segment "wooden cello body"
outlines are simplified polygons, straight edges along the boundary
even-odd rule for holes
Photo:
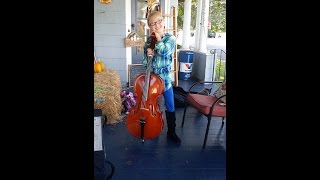
[[[126,121],[126,126],[130,134],[135,137],[140,138],[144,142],[145,139],[151,139],[156,137],[160,135],[162,131],[164,126],[163,117],[159,107],[158,101],[164,91],[164,83],[162,79],[157,75],[150,72],[152,61],[152,56],[148,58],[148,64],[146,74],[141,74],[135,79],[134,84],[134,92],[136,99],[136,105],[132,108],[131,108]],[[156,40],[154,34],[151,35],[152,38],[150,48],[154,49],[155,44]]]

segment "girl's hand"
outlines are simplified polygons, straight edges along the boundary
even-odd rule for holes
[[[147,56],[153,56],[154,54],[154,53],[153,49],[149,48],[147,48]]]
[[[160,33],[154,32],[158,43],[159,42],[162,40],[162,35],[158,34]]]

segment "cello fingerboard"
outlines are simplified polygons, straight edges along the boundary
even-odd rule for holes
[[[150,72],[152,61],[152,56],[148,56],[148,61],[146,73],[144,85],[143,90],[143,96],[142,94],[143,101],[147,101],[148,99],[148,93],[150,81]]]
[[[143,89],[143,101],[147,101],[148,97],[149,84],[150,80],[150,71],[152,63],[152,60],[153,56],[149,55],[148,57],[148,61],[146,73],[144,86]],[[157,40],[156,37],[155,33],[153,32],[150,36],[151,42],[149,48],[153,49],[155,48],[155,44]]]

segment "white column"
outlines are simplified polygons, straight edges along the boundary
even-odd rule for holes
[[[190,37],[191,15],[191,0],[185,0],[184,5],[184,13],[183,30],[183,34],[182,49],[189,49],[190,43],[189,41]]]
[[[202,10],[200,32],[200,42],[199,51],[205,53],[207,52],[207,36],[208,26],[209,8],[209,0],[204,0],[202,4]]]
[[[196,23],[195,38],[195,51],[198,51],[199,50],[200,42],[199,44],[200,40],[200,34],[201,18],[202,4],[202,0],[198,0],[197,3],[197,10]]]
[[[126,63],[122,65],[125,65],[125,67],[121,67],[126,70],[124,71],[120,75],[122,83],[123,84],[121,85],[126,84],[126,82],[129,82],[128,75],[128,64],[131,64],[132,62],[132,48],[125,48],[126,59]],[[126,35],[130,33],[127,30],[131,29],[131,1],[129,0],[125,0],[125,19],[126,25],[125,23],[126,28],[125,31]],[[125,80],[125,83],[123,81]]]

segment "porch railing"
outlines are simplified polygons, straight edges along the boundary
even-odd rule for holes
[[[212,49],[211,48],[210,53],[213,54],[213,78],[211,78],[215,81],[221,81],[225,80],[226,76],[226,52],[224,50],[220,49]]]

